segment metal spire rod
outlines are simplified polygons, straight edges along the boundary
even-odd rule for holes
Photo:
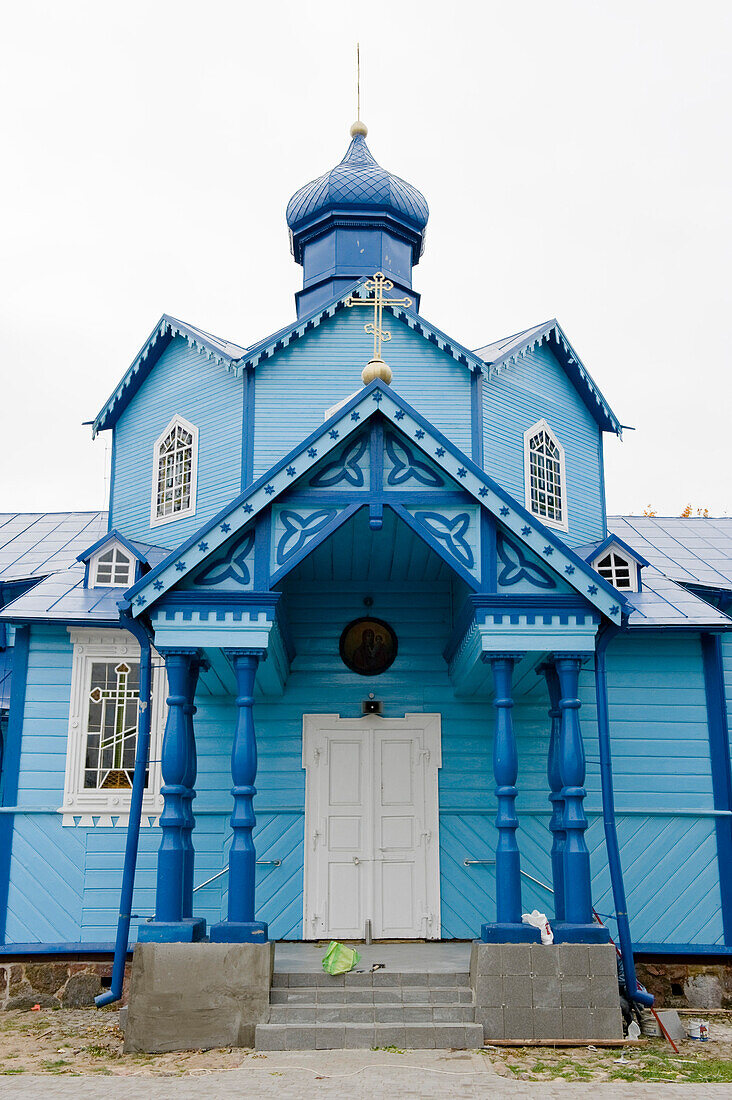
[[[357,42],[357,120],[360,121],[360,43]]]

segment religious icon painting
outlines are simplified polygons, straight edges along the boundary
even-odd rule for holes
[[[372,676],[381,674],[391,666],[397,655],[397,637],[391,627],[381,620],[370,617],[363,617],[350,622],[343,630],[340,640],[340,655],[347,668],[361,675]]]

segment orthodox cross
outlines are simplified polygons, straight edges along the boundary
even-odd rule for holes
[[[381,358],[382,342],[388,342],[391,338],[391,333],[383,328],[383,307],[397,305],[411,306],[413,300],[409,297],[397,298],[386,298],[384,292],[393,289],[394,285],[392,281],[386,278],[382,272],[376,272],[374,276],[364,284],[367,291],[372,291],[374,296],[363,298],[351,295],[344,301],[347,308],[355,305],[373,307],[375,319],[364,326],[364,331],[374,336],[373,356],[362,375],[365,385],[378,376],[388,384],[391,380],[391,372],[388,366]]]

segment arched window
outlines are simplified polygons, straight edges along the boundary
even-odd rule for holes
[[[630,559],[623,556],[615,550],[611,550],[594,562],[593,566],[601,576],[619,590],[637,591],[637,564]]]
[[[198,428],[176,415],[156,442],[154,452],[153,485],[151,525],[155,526],[195,512]]]
[[[566,488],[564,451],[546,422],[542,420],[524,433],[525,457],[525,491],[527,508],[550,526],[567,528]]]
[[[129,587],[132,582],[132,558],[118,546],[113,546],[101,554],[94,560],[93,583],[96,586]]]

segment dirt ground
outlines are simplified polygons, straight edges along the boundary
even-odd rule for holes
[[[22,1074],[143,1076],[160,1077],[203,1076],[211,1072],[237,1068],[251,1060],[277,1056],[236,1048],[154,1055],[142,1054],[123,1055],[117,1010],[44,1010],[34,1012],[8,1011],[0,1015],[0,1075]],[[500,1048],[488,1045],[481,1052],[500,1076],[527,1081],[613,1081],[732,1082],[732,1012],[710,1015],[710,1041],[703,1043],[688,1040],[680,1042],[678,1057],[664,1040],[649,1039],[640,1047],[620,1049],[566,1048]],[[390,1048],[392,1054],[402,1053]]]

